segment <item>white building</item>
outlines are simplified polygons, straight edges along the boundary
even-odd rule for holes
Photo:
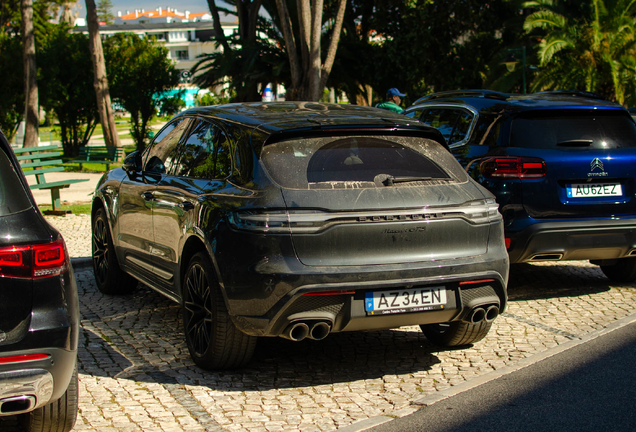
[[[223,47],[218,47],[214,39],[216,34],[210,12],[192,13],[188,11],[180,12],[173,8],[159,9],[152,11],[136,10],[132,12],[128,11],[124,14],[119,11],[113,25],[100,25],[100,34],[103,39],[118,33],[129,32],[145,37],[153,37],[168,49],[168,57],[174,61],[177,69],[188,71],[196,64],[198,55],[214,53]],[[233,16],[220,13],[221,23],[224,34],[229,36],[238,30],[238,20]],[[89,34],[86,26],[74,27],[74,31]]]
[[[164,9],[160,7],[156,10],[147,12],[143,9],[137,9],[132,12],[126,10],[125,14],[120,11],[118,11],[114,21],[115,24],[135,24],[158,23],[184,22],[203,21],[211,21],[213,16],[208,12],[204,12],[192,13],[189,11],[180,12],[170,7]]]

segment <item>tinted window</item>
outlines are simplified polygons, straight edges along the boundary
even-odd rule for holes
[[[0,150],[0,216],[10,215],[30,208],[31,204],[21,183],[17,174],[14,170],[9,158],[4,152]]]
[[[423,108],[420,108],[412,110],[405,112],[403,112],[404,115],[411,118],[419,119],[421,115],[424,110]]]
[[[469,131],[471,123],[473,119],[473,114],[466,110],[446,108],[431,108],[424,112],[420,120],[426,124],[439,130],[446,140],[449,145],[463,140]]]
[[[274,180],[283,187],[307,189],[326,183],[331,183],[331,187],[352,187],[350,182],[357,182],[356,187],[375,187],[376,176],[387,175],[398,177],[427,177],[439,180],[458,180],[465,181],[465,173],[450,153],[437,143],[423,138],[409,137],[377,137],[359,136],[357,137],[328,137],[296,139],[271,144],[264,147],[261,159],[267,171]]]
[[[177,162],[173,171],[175,175],[207,179],[215,179],[226,178],[231,174],[232,164],[232,154],[229,140],[221,128],[215,125],[205,122],[200,122],[180,148],[178,164]]]
[[[189,123],[188,119],[181,118],[171,122],[166,125],[156,137],[146,153],[144,157],[145,163],[145,170],[158,173],[165,173],[170,171],[177,153],[177,144],[185,131]]]
[[[481,113],[473,131],[471,138],[471,144],[475,145],[496,146],[502,126],[502,121],[503,117],[500,115],[487,114]]]
[[[510,145],[515,147],[538,148],[591,148],[604,149],[613,148],[636,147],[636,126],[628,115],[620,111],[602,110],[570,111],[552,111],[527,114],[513,121],[512,126]]]

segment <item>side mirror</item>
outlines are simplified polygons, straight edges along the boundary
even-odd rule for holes
[[[122,169],[128,173],[131,174],[131,173],[140,172],[142,168],[142,164],[141,153],[138,151],[134,151],[127,155],[124,160],[122,164]]]

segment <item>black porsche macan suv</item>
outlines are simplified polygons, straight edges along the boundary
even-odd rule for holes
[[[121,168],[106,173],[97,186],[93,206],[93,263],[98,288],[105,293],[127,293],[141,281],[182,305],[185,336],[193,360],[203,368],[239,368],[251,359],[257,337],[279,336],[296,341],[308,338],[319,340],[334,332],[393,328],[417,324],[434,343],[449,346],[470,344],[483,338],[507,302],[508,258],[504,244],[502,220],[492,194],[471,180],[448,151],[439,132],[402,116],[374,108],[305,102],[231,104],[186,110],[169,121],[143,153],[130,153]]]
[[[76,282],[63,238],[45,219],[38,209],[19,165],[4,135],[0,131],[0,416],[17,416],[24,430],[43,432],[69,432],[75,424],[78,407],[78,389],[77,358],[79,323],[79,306]]]

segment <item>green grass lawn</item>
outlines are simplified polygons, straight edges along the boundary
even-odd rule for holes
[[[39,133],[40,141],[55,141],[59,142],[61,139],[59,123],[52,126],[39,126]],[[128,139],[132,138],[130,132],[131,125],[129,119],[121,117],[115,120],[115,123],[120,139]],[[162,126],[170,119],[167,117],[155,117],[151,120],[150,125],[153,129],[160,126]],[[95,137],[103,135],[102,125],[98,123],[91,137]]]
[[[81,204],[63,205],[60,207],[62,211],[70,211],[73,215],[91,214],[91,208],[92,204],[88,203],[86,204]],[[51,205],[38,205],[39,210],[42,212],[49,210],[53,210]]]

